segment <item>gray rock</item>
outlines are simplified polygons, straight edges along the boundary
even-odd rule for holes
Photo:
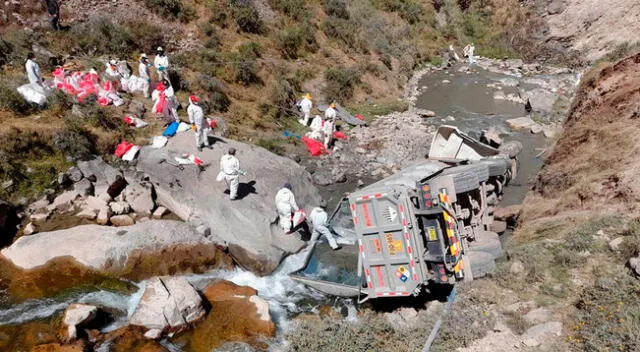
[[[509,270],[511,274],[518,275],[518,276],[524,273],[524,268],[525,270],[523,263],[519,260],[515,259],[512,263]]]
[[[83,210],[75,215],[78,217],[84,219],[93,220],[96,218],[97,214],[97,210],[93,209],[83,209]]]
[[[124,197],[134,211],[138,213],[145,214],[151,214],[155,207],[155,204],[153,198],[153,185],[149,182],[144,181],[137,183],[131,184],[124,189],[123,193]]]
[[[535,308],[537,304],[533,301],[527,301],[525,302],[518,302],[507,306],[502,308],[503,313],[517,313],[521,312],[528,311]]]
[[[34,234],[36,231],[35,227],[31,221],[29,224],[27,224],[23,230],[23,234],[28,236]]]
[[[157,163],[162,159],[171,160],[173,156],[193,149],[193,136],[186,133],[178,134],[170,140],[165,148],[157,149],[143,147],[138,158],[137,169],[148,175],[156,193],[156,203],[165,207],[178,217],[196,227],[202,227],[203,231],[210,233],[213,240],[219,243],[228,243],[230,252],[241,266],[261,275],[269,274],[276,268],[286,254],[297,252],[304,246],[303,242],[293,236],[285,236],[275,222],[277,216],[274,201],[275,195],[285,182],[291,182],[298,205],[309,213],[320,200],[320,196],[312,181],[311,175],[302,167],[289,158],[278,156],[262,148],[224,139],[224,147],[203,150],[198,156],[212,165],[199,174],[197,168],[187,166],[182,172],[170,165]],[[225,182],[215,182],[219,160],[230,146],[236,149],[241,169],[247,170],[247,175],[240,178],[240,199],[233,201],[224,192],[227,187]],[[278,248],[271,244],[278,242]]]
[[[57,183],[62,186],[65,186],[70,184],[71,182],[71,180],[68,174],[63,172],[62,172],[58,174]]]
[[[161,206],[154,211],[152,216],[154,220],[155,219],[160,219],[166,214],[168,210],[165,207]]]
[[[14,181],[10,179],[2,183],[1,186],[4,189],[8,189],[12,187],[14,183]]]
[[[92,196],[88,196],[84,201],[82,205],[83,209],[92,209],[96,211],[99,211],[105,208],[109,208],[106,202],[98,197]]]
[[[555,137],[556,136],[558,132],[558,128],[553,127],[549,126],[545,126],[542,128],[542,132],[545,137],[550,139]]]
[[[640,257],[633,257],[635,258],[630,258],[629,261],[630,266],[636,273],[640,275]]]
[[[68,330],[68,337],[71,339],[77,339],[77,327],[90,323],[96,317],[98,312],[98,308],[94,306],[90,305],[80,304],[71,304],[66,310],[64,315],[63,322],[67,326]]]
[[[417,115],[423,118],[428,118],[435,117],[436,115],[436,113],[432,111],[424,109],[416,109],[415,112]]]
[[[136,100],[131,100],[128,107],[128,111],[133,114],[137,115],[138,117],[142,117],[146,111],[146,108],[143,102]]]
[[[549,15],[555,15],[563,12],[565,8],[564,2],[561,0],[555,0],[548,4],[546,8]]]
[[[95,188],[95,194],[102,194],[110,185],[116,181],[118,175],[121,175],[121,173],[103,161],[102,158],[97,158],[89,161],[82,161],[78,162],[77,166],[85,177],[89,178],[91,180],[95,178],[94,184]]]
[[[4,257],[20,268],[25,269],[31,269],[45,264],[51,259],[68,256],[85,265],[98,270],[107,268],[112,269],[122,268],[126,263],[129,256],[135,251],[153,250],[159,252],[166,248],[177,246],[208,244],[213,245],[213,243],[197,233],[187,224],[178,221],[157,220],[126,227],[117,228],[97,225],[81,225],[69,229],[40,233],[29,236],[20,237],[9,247],[5,248],[1,252]]]
[[[49,217],[50,213],[46,212],[44,213],[40,213],[32,214],[30,217],[31,222],[35,223],[36,224],[41,224],[45,222]]]
[[[455,121],[455,117],[448,115],[450,116],[445,117],[444,121],[448,121],[450,122]]]
[[[66,173],[69,177],[72,182],[76,183],[83,179],[83,177],[84,177],[82,172],[79,168],[74,166],[74,167],[69,168]]]
[[[114,202],[110,203],[110,208],[113,214],[118,215],[128,214],[131,210],[131,209],[130,205],[126,202],[122,201],[116,201],[118,202]]]
[[[144,337],[148,339],[156,340],[161,338],[162,336],[163,331],[159,329],[151,329],[146,332],[145,331]]]
[[[545,339],[554,335],[556,336],[560,336],[562,332],[562,322],[550,322],[534,326],[525,331],[525,332],[522,336],[524,342],[529,346],[534,347],[540,344]]]
[[[202,303],[202,299],[198,293],[189,283],[184,277],[159,277],[150,280],[147,282],[144,293],[137,307],[130,320],[130,324],[138,326],[143,326],[150,329],[164,330],[170,328],[180,328],[203,317],[206,313]]]
[[[519,117],[521,118],[510,119],[506,121],[506,124],[511,128],[515,130],[526,129],[530,129],[535,123],[531,118],[525,117]]]
[[[528,323],[532,325],[544,323],[551,319],[551,312],[547,309],[543,307],[537,308],[532,310],[522,317]]]
[[[97,216],[96,218],[96,222],[100,225],[107,225],[111,216],[111,212],[109,208],[104,208],[99,211]]]
[[[321,186],[325,186],[330,185],[334,183],[333,178],[330,171],[325,170],[321,170],[313,174],[313,180],[315,184]]]
[[[133,218],[131,216],[127,215],[115,215],[117,216],[113,216],[109,219],[112,225],[117,227],[122,226],[130,226],[134,224],[135,222]]]
[[[92,183],[87,179],[82,179],[73,185],[73,189],[77,192],[82,196],[90,196],[94,194],[94,187]]]
[[[543,127],[536,123],[535,124],[531,126],[530,131],[533,134],[538,134],[543,132]]]
[[[64,192],[55,198],[50,207],[62,212],[66,211],[72,208],[74,201],[81,195],[75,190],[70,190]]]
[[[609,242],[608,245],[611,251],[612,251],[616,252],[620,250],[620,246],[624,241],[624,237],[617,237]]]
[[[50,203],[49,199],[45,196],[39,200],[29,205],[26,210],[29,214],[40,212],[44,212],[48,211],[46,208]]]

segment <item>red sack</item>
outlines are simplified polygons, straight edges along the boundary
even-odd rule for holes
[[[160,114],[162,114],[164,110],[164,107],[166,103],[166,97],[164,93],[161,93],[158,100],[154,106],[154,108],[153,113]]]
[[[336,139],[346,140],[349,138],[341,131],[335,131],[333,135]]]
[[[319,156],[323,154],[324,153],[328,154],[328,152],[325,147],[323,143],[314,139],[304,136],[301,139],[305,144],[308,150],[312,156]]]
[[[134,125],[135,123],[133,119],[129,116],[125,116],[124,118],[123,116],[123,120],[125,124],[130,125]]]
[[[213,119],[211,119],[209,125],[210,123],[210,128],[213,129],[215,129],[217,126],[217,121]]]
[[[114,154],[119,158],[120,158],[125,154],[134,146],[133,144],[126,141],[122,141],[116,148],[116,149]]]
[[[363,121],[365,120],[363,116],[359,114],[356,114],[355,117],[356,118]]]

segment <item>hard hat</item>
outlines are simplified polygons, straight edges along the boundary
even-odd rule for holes
[[[330,106],[332,108],[336,108],[336,103],[331,103]]]
[[[164,51],[162,47],[160,45],[157,49],[158,52],[160,52]]]
[[[309,100],[313,99],[310,93],[306,93],[304,96],[304,98],[309,99]]]
[[[191,102],[196,103],[200,102],[198,101],[200,100],[196,97],[198,96],[193,95],[192,94],[189,98]]]
[[[117,65],[117,64],[116,60],[110,60],[109,63],[111,65],[115,65],[113,66]]]

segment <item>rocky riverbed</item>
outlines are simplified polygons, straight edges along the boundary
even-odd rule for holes
[[[315,159],[306,159],[299,164],[259,148],[224,139],[215,139],[212,149],[201,153],[206,167],[188,166],[182,171],[162,161],[194,151],[191,133],[177,134],[164,149],[143,148],[137,164],[115,169],[99,160],[80,164],[58,178],[66,192],[43,199],[27,208],[18,240],[2,251],[3,267],[0,284],[5,299],[0,311],[0,347],[10,350],[46,345],[35,350],[59,350],[61,344],[71,348],[147,348],[151,350],[209,351],[214,348],[233,350],[232,342],[261,349],[296,329],[290,318],[301,313],[317,314],[326,303],[352,320],[358,316],[352,302],[332,301],[290,280],[286,274],[301,266],[305,254],[291,255],[304,248],[304,241],[272,231],[275,217],[272,201],[282,182],[293,182],[299,205],[310,211],[336,182],[342,192],[386,176],[426,156],[433,135],[440,124],[455,125],[467,132],[492,131],[500,139],[518,139],[525,136],[526,157],[534,160],[535,148],[546,143],[542,134],[550,138],[561,115],[568,105],[580,76],[577,72],[514,61],[479,59],[478,64],[425,69],[413,78],[407,92],[410,109],[375,118],[368,126],[346,129],[348,141],[338,141],[330,155]],[[241,200],[230,202],[221,183],[214,182],[219,158],[231,145],[237,149],[242,168],[249,172],[241,182]],[[46,225],[63,216],[82,220],[69,228],[51,228]],[[520,181],[519,194],[527,190],[528,178],[539,164],[526,162],[531,166]],[[409,320],[417,322],[412,312],[389,316],[390,321]],[[533,111],[527,114],[523,105],[529,99]]]

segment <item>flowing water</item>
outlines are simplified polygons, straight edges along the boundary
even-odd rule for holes
[[[505,140],[521,140],[525,148],[520,156],[521,166],[519,175],[506,191],[502,205],[521,203],[530,185],[530,178],[534,176],[542,165],[542,160],[535,156],[540,152],[535,148],[541,148],[547,143],[542,136],[507,131],[504,120],[525,115],[523,104],[492,98],[495,90],[492,85],[500,84],[506,94],[517,94],[514,77],[503,74],[492,73],[475,67],[470,73],[454,71],[440,71],[424,76],[420,82],[421,93],[415,106],[434,111],[439,117],[433,118],[434,123],[453,125],[466,132],[478,131],[494,126],[498,127]],[[342,311],[348,319],[356,319],[355,307],[351,301],[326,297],[290,279],[288,274],[304,267],[307,253],[303,252],[287,257],[273,275],[260,277],[241,269],[226,271],[218,270],[202,274],[184,276],[197,288],[202,289],[215,280],[224,279],[239,285],[250,286],[257,290],[259,295],[269,302],[271,314],[278,328],[279,336],[289,330],[291,317],[304,312],[317,312],[319,306],[329,304]],[[67,294],[62,298],[52,298],[28,300],[5,309],[0,309],[0,325],[12,325],[50,318],[74,302],[92,304],[117,312],[115,319],[104,331],[110,331],[124,325],[135,309],[144,291],[145,281],[134,284],[139,288],[133,295],[106,291],[78,292]],[[359,280],[355,276],[357,257],[345,244],[339,264],[331,258],[331,251],[326,249],[326,244],[322,244],[319,251],[310,260],[311,274],[320,278],[333,277],[343,281]],[[331,199],[331,204],[338,204],[344,192],[352,191],[357,185],[348,183],[333,186],[322,190],[324,197]],[[181,348],[166,341],[165,346],[177,352]],[[446,116],[453,116],[455,120],[446,120]]]

